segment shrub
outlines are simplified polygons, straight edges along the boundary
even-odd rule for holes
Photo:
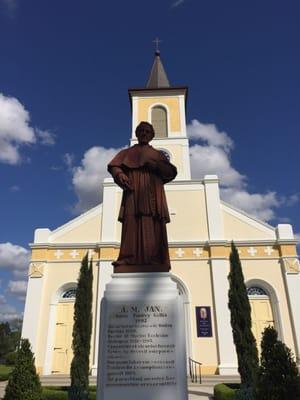
[[[240,389],[236,391],[236,393],[234,397],[234,400],[255,400],[257,399],[256,394],[253,388],[251,387],[241,387]]]
[[[224,384],[219,384],[215,386],[214,387],[214,400],[227,400],[234,399],[234,398],[236,391],[236,390],[231,388],[228,386]]]
[[[68,388],[66,387],[58,388],[60,387],[44,387],[42,393],[42,400],[67,400],[68,398]],[[90,387],[89,390],[89,399],[92,400],[96,400],[96,392],[94,388],[95,387]]]
[[[259,373],[258,388],[258,400],[280,400],[284,399],[295,400],[300,400],[300,390],[298,370],[291,351],[286,345],[277,339],[277,333],[275,329],[269,326],[264,330],[261,345],[262,350],[261,357],[261,365]]]
[[[41,396],[42,392],[40,381],[35,368],[34,361],[34,357],[28,339],[22,339],[17,355],[16,365],[9,377],[8,383],[6,387],[5,393],[4,400],[41,400]]]
[[[68,395],[67,391],[52,389],[47,389],[43,388],[42,395],[42,400],[67,400],[68,396]]]

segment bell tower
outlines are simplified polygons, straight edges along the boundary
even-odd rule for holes
[[[164,152],[173,164],[177,167],[178,173],[176,180],[191,180],[190,170],[189,145],[186,130],[186,103],[188,88],[184,86],[171,86],[168,79],[160,57],[160,52],[156,49],[154,61],[146,87],[129,89],[129,94],[132,111],[132,130],[131,145],[137,143],[135,132],[136,126],[142,121],[146,121],[150,123],[154,126],[155,136],[151,143],[152,146]]]

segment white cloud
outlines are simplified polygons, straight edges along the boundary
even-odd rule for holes
[[[282,203],[278,196],[275,192],[268,192],[264,194],[256,193],[251,194],[245,190],[238,190],[234,188],[222,188],[221,191],[221,195],[224,200],[225,201],[238,208],[242,209],[248,213],[255,216],[264,221],[268,221],[274,219],[276,216],[274,209],[280,207]]]
[[[201,179],[207,174],[217,174],[220,180],[222,198],[227,202],[265,221],[273,220],[276,216],[276,209],[283,205],[290,206],[299,201],[299,194],[294,194],[288,197],[280,196],[274,191],[268,191],[264,193],[250,193],[247,188],[247,177],[233,167],[230,158],[231,152],[234,147],[233,141],[227,133],[219,130],[214,124],[205,124],[195,119],[187,126],[188,135],[192,142],[198,141],[190,146],[190,154],[192,177],[197,179]],[[79,166],[74,166],[74,155],[67,153],[64,157],[65,162],[72,174],[72,182],[78,201],[73,210],[77,213],[82,212],[98,204],[102,199],[102,183],[104,178],[108,176],[107,168],[107,164],[120,149],[108,148],[100,147],[93,147],[86,151]]]
[[[15,277],[22,278],[26,277],[28,269],[30,258],[30,254],[29,250],[17,245],[15,245],[9,242],[4,243],[0,243],[0,268],[6,269],[12,272]]]
[[[276,217],[275,210],[283,205],[290,206],[299,201],[299,194],[295,194],[288,197],[279,196],[275,191],[269,191],[265,193],[250,193],[247,189],[247,177],[234,168],[231,163],[230,153],[234,146],[234,143],[227,133],[219,131],[217,127],[213,124],[204,124],[197,120],[193,120],[187,127],[188,136],[192,140],[196,140],[200,142],[191,146],[190,149],[191,169],[193,178],[202,178],[207,174],[217,174],[220,180],[221,192],[221,196],[223,200],[259,218],[265,221],[270,221]]]
[[[102,185],[104,178],[109,176],[107,169],[107,165],[108,163],[120,149],[97,147],[93,147],[86,151],[80,165],[72,168],[72,175],[73,173],[72,181],[75,192],[78,198],[78,201],[74,208],[74,212],[78,213],[82,212],[100,203],[102,199]],[[72,165],[73,160],[71,160]]]
[[[20,151],[21,146],[30,145],[38,142],[42,144],[48,144],[46,145],[54,144],[54,135],[47,131],[43,131],[38,129],[34,129],[30,124],[30,114],[20,102],[17,98],[6,96],[0,93],[0,162],[15,165],[22,162],[22,157]]]
[[[36,131],[37,136],[39,139],[41,144],[50,146],[55,144],[55,137],[54,133],[51,132],[46,130],[42,130],[37,128]]]
[[[16,281],[14,281],[10,280],[7,286],[7,293],[17,296],[18,299],[22,301],[26,300],[25,299],[26,292],[27,288],[27,281],[20,280]]]
[[[193,178],[201,179],[207,174],[217,174],[221,181],[222,185],[226,186],[241,187],[245,186],[246,177],[242,175],[235,169],[231,165],[230,159],[228,154],[220,147],[209,145],[203,145],[195,144],[190,147],[190,152],[191,170]]]
[[[14,306],[8,304],[4,296],[2,295],[0,295],[0,321],[11,321],[13,320],[22,318],[22,314],[18,312]]]
[[[201,140],[205,142],[209,145],[216,146],[223,148],[227,153],[235,146],[232,140],[226,132],[220,132],[217,128],[215,124],[205,124],[195,119],[193,119],[190,124],[187,125],[187,131],[188,137],[192,140]]]

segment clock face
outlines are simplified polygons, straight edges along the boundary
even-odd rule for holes
[[[159,149],[159,151],[163,153],[168,160],[169,162],[171,158],[171,157],[169,152],[163,149]]]

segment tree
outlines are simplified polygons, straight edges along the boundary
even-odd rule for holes
[[[6,360],[8,355],[10,355],[15,352],[19,343],[21,334],[21,327],[20,320],[14,320],[9,323],[7,322],[1,322],[0,325],[0,363]]]
[[[261,345],[262,350],[261,357],[261,363],[258,382],[258,396],[259,400],[277,400],[286,399],[293,400],[300,399],[300,384],[297,367],[292,355],[291,351],[285,344],[278,340],[277,330],[270,326],[264,329]]]
[[[237,249],[232,241],[230,259],[230,272],[228,277],[229,281],[229,301],[228,305],[231,313],[231,323],[233,335],[238,361],[238,369],[241,379],[242,390],[255,392],[257,382],[258,366],[258,353],[254,336],[251,330],[251,309],[244,280],[241,263]]]
[[[1,322],[0,325],[0,359],[2,359],[7,353],[12,351],[13,350],[11,344],[11,330],[8,322]]]
[[[28,339],[21,339],[20,346],[17,353],[17,358],[16,365],[14,369],[9,377],[8,383],[6,387],[5,395],[3,400],[41,400],[42,396],[42,390],[39,378],[36,372],[34,361],[34,356],[31,350],[31,347]]]
[[[89,371],[89,366],[90,344],[92,328],[92,283],[93,279],[92,262],[88,260],[88,253],[82,260],[78,281],[74,311],[73,341],[72,344],[74,355],[71,365],[71,386],[69,392],[69,400],[84,400],[88,399]]]

